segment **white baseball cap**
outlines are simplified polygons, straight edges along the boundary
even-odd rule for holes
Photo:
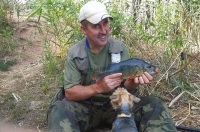
[[[96,24],[100,22],[102,20],[106,18],[111,18],[112,21],[112,16],[108,14],[106,7],[104,4],[96,1],[91,1],[87,3],[80,9],[79,19],[79,23],[80,22],[84,20],[86,20],[92,23],[92,24]]]

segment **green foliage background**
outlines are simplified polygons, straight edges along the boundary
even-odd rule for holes
[[[110,23],[111,28],[110,35],[124,42],[129,50],[132,57],[136,57],[141,58],[151,63],[159,68],[159,73],[153,75],[155,80],[149,85],[140,86],[140,94],[145,95],[152,94],[156,96],[163,97],[167,96],[174,97],[183,91],[189,91],[195,96],[199,98],[200,76],[200,59],[199,55],[200,47],[200,0],[177,0],[177,2],[170,2],[166,0],[166,3],[161,3],[165,0],[152,0],[142,4],[141,0],[135,0],[131,3],[126,0],[112,0],[112,2],[105,3],[110,13],[115,18]],[[1,112],[11,111],[8,116],[12,122],[16,119],[18,124],[26,116],[32,115],[36,116],[32,121],[39,125],[46,123],[46,111],[50,101],[59,87],[63,85],[63,75],[65,67],[65,61],[68,50],[71,46],[84,37],[80,29],[80,24],[77,20],[81,6],[89,0],[80,0],[76,2],[73,0],[30,0],[25,4],[20,4],[13,0],[0,0],[0,70],[9,70],[8,67],[15,64],[18,60],[10,60],[2,59],[6,54],[11,53],[17,45],[13,38],[13,34],[14,28],[13,23],[10,19],[14,13],[19,18],[21,14],[28,14],[27,19],[35,18],[39,21],[37,27],[43,38],[44,55],[43,58],[43,68],[45,73],[41,75],[37,74],[28,78],[22,74],[12,74],[17,78],[16,85],[12,90],[8,89],[10,92],[5,95],[0,97]],[[29,110],[30,102],[34,100],[40,100],[45,102],[41,110],[33,111]],[[16,103],[14,97],[11,92],[14,88],[24,101]],[[191,100],[185,94],[181,101],[187,103]],[[34,111],[39,113],[38,116],[34,115]],[[3,73],[2,80],[6,77]],[[41,91],[37,89],[41,87]],[[27,82],[29,84],[27,89]],[[5,92],[3,87],[3,94]],[[34,71],[36,69],[30,69]],[[180,106],[182,109],[184,106]]]
[[[13,28],[11,21],[7,18],[9,18],[9,16],[13,11],[12,5],[8,2],[6,1],[8,0],[1,0],[0,3],[0,58],[4,56],[6,53],[11,52],[14,48],[15,47],[13,42],[12,39],[12,26]]]
[[[16,46],[16,45],[13,40],[13,25],[10,19],[10,18],[12,14],[14,9],[12,4],[6,0],[1,0],[0,3],[0,71],[7,71],[9,68],[11,66],[15,64],[16,64],[16,60],[3,60],[2,58],[6,55],[12,52]]]
[[[199,19],[200,15],[200,11],[199,7],[200,3],[198,0],[188,1],[188,0],[173,2],[166,1],[166,3],[154,0],[154,2],[148,1],[145,4],[140,1],[133,1],[131,4],[126,1],[112,0],[114,1],[105,3],[110,13],[114,18],[114,20],[110,22],[111,26],[111,36],[112,36],[124,42],[129,49],[132,57],[138,57],[150,62],[158,67],[160,71],[158,75],[156,75],[157,83],[149,94],[156,94],[162,87],[172,88],[176,87],[179,92],[186,90],[196,90],[192,82],[192,75],[196,75],[199,71],[198,61],[190,60],[195,57],[198,58],[200,46],[199,41],[199,33],[200,23]],[[63,72],[65,64],[65,58],[68,50],[71,46],[84,37],[80,29],[80,24],[77,19],[79,14],[80,7],[89,0],[80,1],[66,0],[37,0],[32,4],[35,6],[34,10],[30,13],[28,18],[37,17],[39,21],[44,21],[46,22],[45,26],[38,25],[40,32],[54,36],[50,39],[45,37],[44,46],[45,50],[44,61],[44,69],[49,78],[57,78],[58,84],[62,85],[63,79]],[[43,90],[48,90],[48,79],[47,82]],[[58,51],[52,50],[54,46],[58,47]],[[181,59],[181,54],[186,56]],[[193,67],[188,68],[190,63]]]

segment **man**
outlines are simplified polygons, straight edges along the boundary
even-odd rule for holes
[[[122,77],[122,73],[118,73],[106,76],[97,84],[94,78],[97,74],[107,68],[110,64],[129,59],[129,54],[127,49],[123,43],[110,37],[109,36],[110,27],[109,26],[109,20],[114,19],[108,13],[103,3],[93,1],[87,3],[81,8],[79,18],[81,25],[81,30],[87,37],[71,47],[67,56],[66,63],[66,67],[64,77],[64,87],[65,99],[52,101],[48,116],[48,125],[49,131],[60,132],[75,132],[90,131],[102,124],[112,124],[116,114],[111,106],[109,97],[117,87],[123,84],[126,89],[130,92],[134,91],[139,84],[148,84],[153,78],[149,73],[145,72],[144,74],[129,81],[123,81]],[[136,103],[133,112],[135,116],[135,120],[139,131],[176,131],[175,127],[166,106],[163,102],[156,98],[152,97],[143,97],[139,103]]]

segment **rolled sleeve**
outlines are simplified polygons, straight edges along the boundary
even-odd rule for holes
[[[65,89],[69,88],[73,86],[81,83],[81,74],[79,70],[77,68],[73,60],[68,56],[67,56],[66,60],[66,64],[64,74],[64,87]]]

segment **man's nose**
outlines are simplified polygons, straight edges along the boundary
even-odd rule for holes
[[[106,34],[107,32],[107,28],[103,26],[100,28],[100,33],[102,34]]]

